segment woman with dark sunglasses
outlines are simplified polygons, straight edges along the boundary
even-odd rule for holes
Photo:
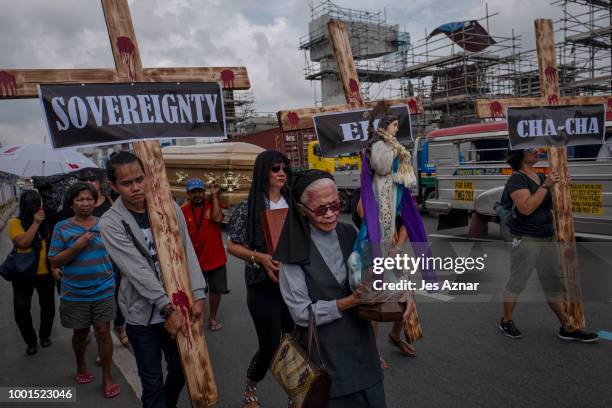
[[[247,370],[247,382],[243,397],[243,407],[255,408],[260,406],[257,397],[256,386],[265,376],[283,333],[290,333],[293,328],[293,323],[287,308],[282,299],[278,283],[280,266],[278,261],[273,260],[267,248],[261,222],[261,214],[263,210],[288,208],[289,195],[288,180],[290,175],[288,158],[278,151],[269,150],[260,153],[256,159],[253,172],[252,183],[247,200],[241,203],[234,211],[228,225],[228,253],[245,260],[245,277],[247,288],[247,305],[255,326],[258,339],[258,348]]]

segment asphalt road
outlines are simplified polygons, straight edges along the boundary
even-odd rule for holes
[[[586,407],[612,407],[612,342],[603,340],[596,344],[577,344],[564,342],[556,338],[558,324],[544,302],[521,303],[514,317],[525,338],[513,341],[503,336],[497,327],[502,305],[497,301],[464,302],[450,296],[434,298],[416,295],[425,337],[417,343],[418,357],[405,358],[386,340],[390,324],[380,324],[378,341],[380,353],[391,366],[385,373],[385,386],[388,407]],[[92,384],[76,386],[73,379],[75,368],[70,343],[70,331],[61,327],[57,316],[52,338],[54,345],[30,357],[25,355],[25,348],[13,319],[11,286],[3,280],[0,284],[0,311],[4,317],[0,322],[0,386],[74,386],[77,392],[77,403],[61,404],[44,403],[40,406],[74,406],[91,408],[104,406],[133,407],[138,405],[138,379],[129,352],[119,345],[115,354],[114,374],[124,392],[112,402],[103,399],[97,368],[93,365],[95,340],[88,349],[87,357],[97,378]],[[223,298],[219,318],[225,327],[218,333],[205,332],[220,394],[219,407],[240,407],[240,396],[244,386],[246,369],[256,348],[255,331],[247,310],[242,261],[229,257],[228,276],[231,293]],[[612,303],[585,303],[586,320],[593,331],[612,331]],[[262,407],[285,407],[288,400],[269,374],[258,388]],[[612,273],[604,250],[599,255],[581,254],[580,260],[584,278],[595,271],[608,279]],[[466,228],[436,232],[436,220],[427,218],[426,226],[434,241],[451,242],[447,235],[465,238]],[[2,260],[11,248],[4,230],[0,238],[0,255]],[[33,314],[37,322],[38,308],[36,294],[33,301]],[[190,406],[184,390],[179,407]],[[25,407],[29,404],[0,404],[0,406]],[[492,228],[491,235],[495,240],[499,234]]]

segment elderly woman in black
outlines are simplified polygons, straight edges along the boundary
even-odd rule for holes
[[[325,362],[327,370],[331,377],[331,392],[328,408],[361,407],[382,408],[386,406],[383,379],[374,337],[369,321],[358,318],[351,308],[360,304],[363,286],[359,286],[355,292],[351,292],[348,280],[347,261],[358,233],[351,225],[338,222],[341,205],[335,183],[330,174],[319,170],[309,170],[299,175],[295,180],[292,191],[293,202],[274,256],[281,261],[280,287],[282,295],[298,328],[298,333],[305,348],[309,309],[313,311],[318,330],[321,350],[320,357]]]
[[[519,294],[523,291],[535,267],[549,305],[557,317],[561,325],[557,336],[564,340],[574,340],[584,342],[593,342],[598,340],[598,335],[580,330],[567,331],[565,327],[567,317],[563,302],[563,287],[556,250],[554,246],[553,207],[551,189],[561,179],[554,171],[545,176],[536,172],[533,166],[538,160],[538,149],[533,149],[508,151],[507,160],[514,172],[507,182],[504,193],[509,195],[513,206],[509,224],[511,247],[511,272],[504,294],[504,314],[498,328],[508,337],[517,339],[523,336],[514,323],[513,314]]]
[[[240,204],[233,213],[228,226],[228,252],[246,261],[245,270],[245,277],[247,288],[247,305],[256,329],[258,341],[258,349],[253,358],[247,371],[247,383],[243,398],[243,407],[248,408],[260,407],[256,392],[256,386],[265,376],[283,333],[289,333],[293,328],[293,323],[281,296],[278,283],[279,265],[268,252],[260,220],[262,210],[288,208],[289,193],[287,185],[289,174],[289,160],[279,151],[267,150],[257,156],[254,167],[251,187],[248,199]]]

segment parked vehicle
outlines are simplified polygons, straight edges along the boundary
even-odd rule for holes
[[[498,221],[495,212],[495,205],[500,199],[506,181],[512,173],[511,167],[504,162],[508,145],[508,136],[506,122],[490,122],[486,123],[459,126],[430,132],[427,137],[427,163],[436,167],[436,180],[434,193],[424,202],[428,212],[439,215],[439,229],[470,225],[469,232],[470,236],[486,236],[488,221]],[[568,159],[569,173],[572,179],[571,187],[572,203],[576,233],[587,237],[600,238],[612,238],[612,157],[607,157],[601,153],[609,149],[609,145],[568,146]],[[548,172],[548,164],[545,153],[541,153],[541,161],[535,164],[536,171]]]

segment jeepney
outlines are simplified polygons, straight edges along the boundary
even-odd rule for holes
[[[460,126],[432,131],[427,136],[428,164],[436,167],[436,181],[435,196],[425,200],[426,211],[439,215],[439,229],[459,227],[470,224],[470,236],[486,236],[488,221],[498,221],[495,210],[496,204],[500,199],[506,181],[512,173],[512,169],[504,162],[508,146],[508,136],[506,123],[501,121]],[[571,180],[571,193],[576,233],[585,237],[607,239],[612,238],[612,164],[611,145],[568,146],[568,163]],[[536,171],[545,173],[549,170],[544,149],[540,161],[535,165]],[[608,132],[612,123],[607,121]]]

